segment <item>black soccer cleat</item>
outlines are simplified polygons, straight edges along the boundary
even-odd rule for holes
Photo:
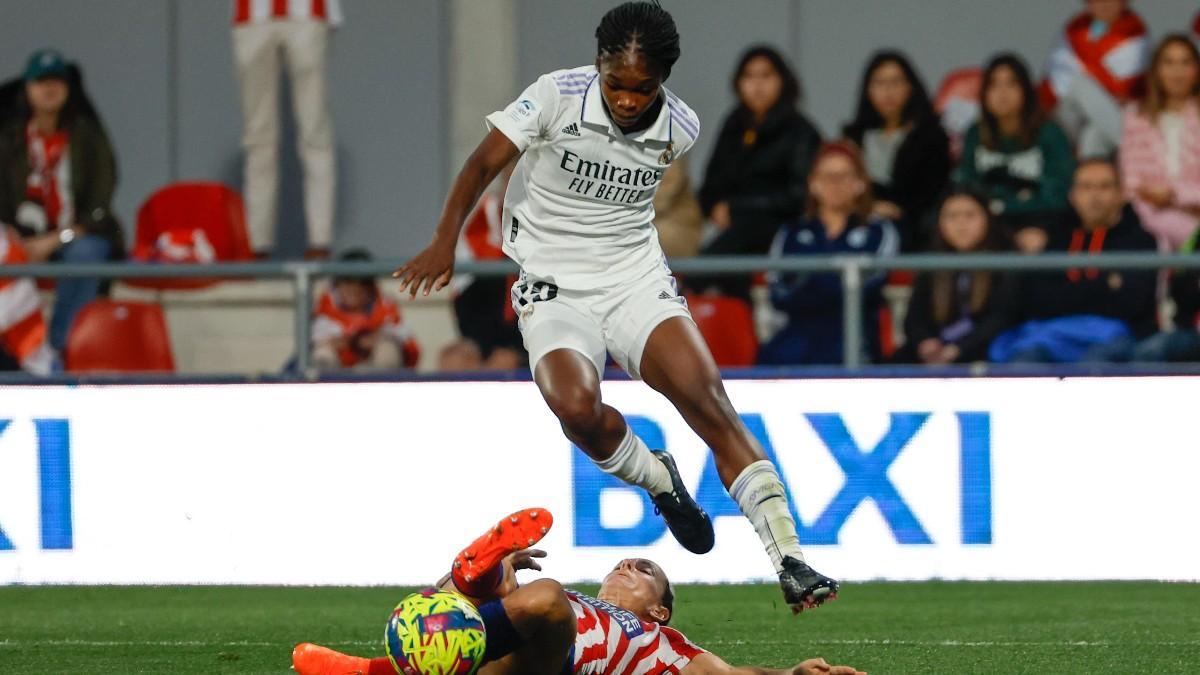
[[[827,601],[836,599],[840,586],[838,582],[817,572],[805,563],[790,556],[785,556],[782,561],[783,571],[779,573],[780,584],[784,594],[785,600],[795,614],[807,609],[818,607]]]
[[[703,554],[708,552],[714,547],[715,535],[710,518],[686,490],[672,456],[664,451],[654,452],[655,457],[664,464],[671,476],[673,491],[652,496],[656,513],[661,515],[672,534],[682,547],[695,554]]]

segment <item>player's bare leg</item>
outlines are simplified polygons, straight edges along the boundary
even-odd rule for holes
[[[582,354],[572,349],[557,349],[540,358],[534,369],[534,378],[547,404],[559,420],[565,435],[591,458],[600,469],[628,483],[647,490],[674,536],[689,552],[704,553],[712,549],[714,538],[711,522],[688,493],[669,454],[664,452],[652,453],[632,431],[621,414],[601,400],[600,379],[592,362]]]
[[[559,420],[565,435],[595,461],[602,462],[611,458],[623,441],[628,427],[622,415],[614,408],[601,402],[600,380],[592,363],[582,354],[572,349],[557,349],[546,354],[536,364],[534,378],[547,404]]]
[[[645,382],[668,398],[690,426],[711,447],[721,480],[759,535],[780,577],[786,600],[795,612],[818,605],[835,596],[838,588],[837,582],[815,572],[805,564],[783,486],[776,469],[735,411],[724,389],[717,366],[694,323],[685,317],[673,317],[662,322],[652,332],[643,351],[640,374]]]
[[[479,672],[483,675],[557,675],[563,671],[577,632],[577,620],[560,583],[542,578],[516,590],[501,601],[504,612],[520,639],[520,644],[510,654],[484,665]]]

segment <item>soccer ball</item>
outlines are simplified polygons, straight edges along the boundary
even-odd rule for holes
[[[385,630],[385,646],[392,664],[398,673],[405,675],[472,675],[478,670],[484,655],[486,640],[485,626],[478,610],[463,596],[458,593],[431,588],[410,595],[402,600],[392,613]]]

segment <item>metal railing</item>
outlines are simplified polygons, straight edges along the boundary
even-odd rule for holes
[[[864,273],[895,270],[913,271],[962,270],[1053,271],[1084,267],[1105,270],[1200,269],[1200,255],[1141,253],[1113,253],[1091,256],[1060,254],[1023,255],[1011,254],[923,254],[886,257],[858,256],[805,256],[785,257],[715,256],[672,260],[671,269],[678,274],[714,275],[764,272],[801,273],[835,272],[841,275],[843,291],[843,341],[844,367],[851,370],[861,367],[862,315]],[[365,262],[343,262],[331,261],[228,263],[201,265],[170,265],[115,263],[75,264],[59,263],[0,266],[0,278],[28,276],[44,278],[68,278],[91,277],[115,279],[175,278],[250,279],[291,279],[293,291],[294,329],[297,364],[302,373],[310,373],[311,318],[314,280],[336,276],[387,276],[403,262],[397,259]],[[519,269],[509,261],[459,262],[455,273],[496,278],[514,273]]]

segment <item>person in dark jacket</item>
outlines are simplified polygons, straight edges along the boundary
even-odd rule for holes
[[[898,237],[891,222],[873,215],[870,183],[857,148],[845,141],[825,144],[818,153],[810,179],[810,194],[806,214],[785,224],[778,232],[771,249],[771,256],[824,255],[895,255],[899,246]],[[843,360],[843,294],[841,276],[836,272],[805,274],[772,274],[768,276],[771,304],[786,317],[786,322],[770,341],[761,347],[758,362],[763,365],[840,364]],[[863,280],[863,353],[876,361],[880,355],[878,316],[883,301],[881,291],[887,273],[876,272]]]
[[[720,233],[701,250],[701,255],[766,254],[780,224],[802,212],[806,200],[808,175],[821,138],[813,124],[796,109],[801,89],[798,80],[780,53],[771,47],[757,45],[743,54],[733,76],[733,88],[738,100],[736,108],[725,118],[707,167],[699,196],[702,210]],[[714,284],[730,295],[748,298],[749,280],[729,278],[714,280],[692,280],[691,285],[699,290]]]
[[[58,261],[78,263],[99,262],[122,254],[120,228],[110,209],[116,182],[116,165],[110,141],[86,97],[78,71],[55,50],[39,50],[30,57],[7,124],[0,131],[0,222],[14,226],[20,235],[31,262]],[[51,346],[62,352],[74,314],[101,292],[100,279],[60,279],[56,285],[56,299],[49,331]]]
[[[1055,123],[1045,119],[1038,106],[1038,99],[1028,68],[1020,58],[1012,54],[1002,54],[992,58],[985,69],[980,94],[981,119],[967,132],[962,157],[955,176],[955,184],[976,189],[988,196],[991,212],[1013,233],[1018,249],[1031,254],[1046,247],[1046,230],[1068,210],[1067,197],[1075,165],[1074,154],[1067,136]]]
[[[1018,292],[1014,275],[992,270],[964,271],[945,270],[919,273],[915,280],[904,324],[906,341],[893,358],[896,362],[935,365],[984,361],[992,339],[1009,325]],[[988,210],[985,198],[975,192],[960,189],[950,193],[943,201],[939,213],[935,251],[964,254],[1004,252],[1012,248],[1005,230],[995,223]]]
[[[844,135],[862,148],[865,163],[872,180],[872,191],[875,198],[874,213],[897,224],[903,251],[924,250],[931,244],[929,220],[939,195],[944,191],[951,169],[949,140],[930,101],[927,91],[907,57],[898,51],[880,51],[871,58],[863,74],[855,119],[844,128]]]
[[[1126,354],[1117,353],[1113,360],[1119,361],[1128,360],[1145,363],[1200,362],[1200,269],[1173,270],[1169,285],[1169,294],[1175,305],[1172,330],[1161,331],[1134,344]],[[1195,254],[1200,243],[1200,230],[1180,248],[1180,252]]]
[[[1018,318],[1025,323],[994,341],[990,356],[994,360],[1024,362],[1124,361],[1134,342],[1150,336],[1157,330],[1156,295],[1157,273],[1153,270],[1101,270],[1083,267],[1060,271],[1027,274],[1020,283]],[[1107,159],[1085,159],[1076,171],[1069,199],[1073,208],[1048,234],[1047,252],[1091,255],[1112,252],[1156,252],[1156,240],[1143,229],[1136,213],[1123,197],[1117,167]]]

